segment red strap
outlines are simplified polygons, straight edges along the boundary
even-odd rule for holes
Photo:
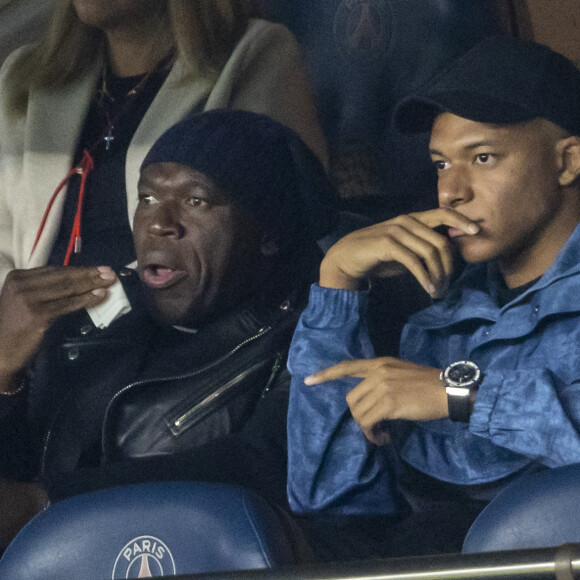
[[[42,234],[52,207],[58,195],[73,175],[77,174],[81,175],[81,182],[78,197],[77,208],[69,242],[63,265],[68,266],[72,252],[79,253],[81,242],[81,221],[86,182],[89,172],[94,169],[94,162],[89,152],[85,149],[79,166],[73,167],[57,187],[55,191],[52,195],[45,211],[33,245],[30,256],[32,256],[36,248]]]
[[[63,265],[68,266],[72,252],[80,253],[82,240],[81,235],[81,228],[82,210],[85,192],[86,180],[90,171],[94,169],[94,162],[89,152],[85,148],[80,166],[81,182],[78,197],[77,208],[66,254],[64,260]]]

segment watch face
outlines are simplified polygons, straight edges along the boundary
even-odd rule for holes
[[[468,386],[479,379],[480,371],[476,364],[470,361],[462,361],[451,364],[446,370],[445,375],[446,381],[453,386]]]

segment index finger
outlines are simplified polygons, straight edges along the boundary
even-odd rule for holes
[[[313,374],[304,379],[305,385],[314,385],[346,377],[366,378],[370,374],[380,365],[380,359],[362,359],[356,360],[344,361],[326,369]]]
[[[440,226],[446,226],[456,228],[467,234],[472,235],[478,233],[480,228],[478,224],[456,211],[450,208],[438,208],[429,211],[413,213],[409,215],[430,228],[436,228]]]
[[[114,271],[108,267],[92,267],[88,268],[66,267],[43,267],[35,269],[19,271],[12,277],[19,282],[17,288],[26,293],[33,299],[43,302],[84,294],[93,290],[110,286],[117,279]]]

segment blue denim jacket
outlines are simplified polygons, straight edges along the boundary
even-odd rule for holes
[[[394,454],[417,469],[440,480],[461,485],[483,484],[497,481],[535,465],[550,467],[580,462],[580,225],[545,274],[528,290],[502,308],[497,305],[499,275],[494,264],[469,265],[445,298],[410,318],[401,338],[400,358],[442,369],[453,361],[471,359],[485,372],[469,424],[454,423],[447,419],[419,423],[402,421],[391,422],[393,446],[377,447],[368,443],[351,417],[344,397],[360,380],[346,379],[315,386],[304,386],[303,377],[343,360],[373,357],[365,323],[366,294],[312,286],[309,306],[303,313],[293,340],[288,365],[293,376],[288,420],[289,450],[288,494],[291,507],[296,512],[326,511],[347,514],[391,514],[397,509],[391,480],[397,475]]]

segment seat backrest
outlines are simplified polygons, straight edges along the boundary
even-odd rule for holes
[[[269,568],[294,562],[294,545],[289,531],[279,513],[265,501],[254,494],[239,487],[216,484],[189,482],[166,482],[113,488],[74,497],[54,505],[27,524],[10,545],[0,561],[0,578],[14,580],[102,580],[108,578],[142,578],[179,574]]]
[[[437,70],[487,35],[513,31],[507,0],[291,0],[261,0],[266,16],[287,26],[297,38],[304,53],[316,93],[319,115],[329,145],[331,173],[343,198],[354,203],[351,209],[357,210],[357,199],[368,205],[378,199],[390,206],[390,214],[407,211],[422,197],[433,194],[433,180],[424,174],[430,165],[427,152],[426,137],[415,138],[396,135],[389,124],[395,103],[415,89]]]
[[[463,552],[468,553],[534,548],[553,547],[568,543],[580,543],[580,463],[525,476],[509,485],[496,496],[480,514],[472,525],[464,541]]]

